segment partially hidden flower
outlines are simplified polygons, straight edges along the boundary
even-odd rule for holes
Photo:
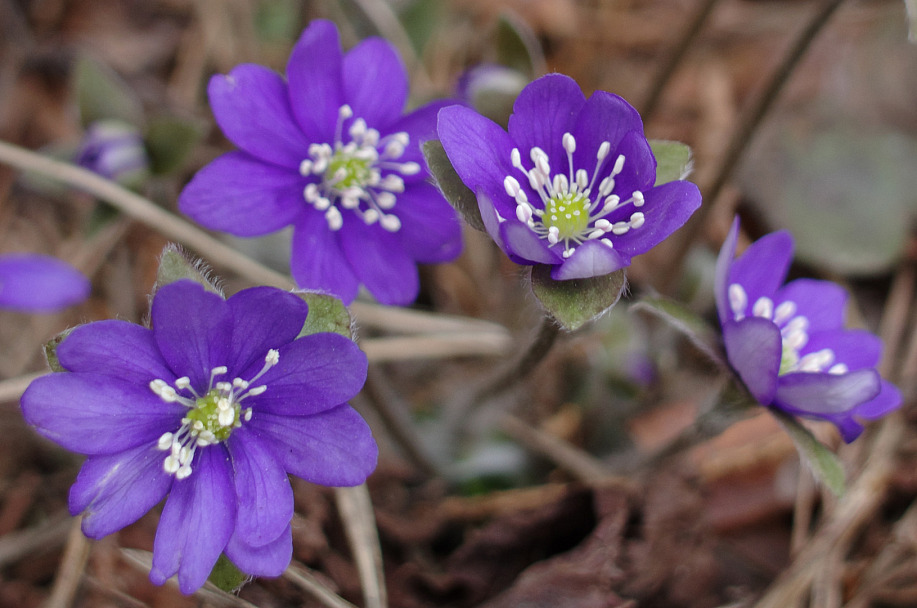
[[[461,232],[457,216],[431,183],[419,143],[435,136],[436,113],[446,103],[434,102],[403,116],[408,87],[406,70],[392,44],[378,38],[367,38],[344,55],[333,23],[319,20],[310,24],[294,47],[286,69],[286,79],[262,66],[242,65],[212,79],[208,91],[214,115],[224,134],[241,149],[221,156],[200,171],[180,194],[179,210],[206,227],[246,237],[266,234],[293,225],[291,273],[301,287],[330,292],[348,303],[354,299],[361,283],[382,304],[407,304],[414,300],[420,288],[416,264],[452,260],[461,250]]]
[[[80,302],[88,297],[90,290],[90,281],[70,265],[54,257],[37,254],[16,253],[0,255],[0,307],[25,312],[53,312]]]
[[[573,79],[553,73],[530,83],[517,98],[507,131],[472,110],[455,105],[440,111],[437,132],[445,151],[461,180],[477,195],[482,219],[489,234],[515,263],[552,265],[551,277],[557,281],[606,275],[629,265],[632,257],[649,250],[681,226],[700,204],[701,197],[696,185],[681,180],[655,186],[656,162],[644,133],[640,115],[622,97],[598,90],[587,100]]]
[[[291,560],[293,499],[288,473],[322,485],[345,486],[361,484],[374,468],[378,451],[366,422],[345,402],[362,388],[367,371],[367,358],[352,341],[338,334],[320,333],[299,337],[308,308],[299,296],[270,287],[249,288],[225,300],[187,279],[160,287],[152,302],[152,329],[118,320],[99,321],[75,328],[58,346],[57,356],[64,371],[33,380],[20,401],[25,419],[42,435],[87,458],[69,494],[70,513],[83,515],[82,530],[90,538],[101,538],[129,525],[166,497],[153,546],[151,580],[159,585],[177,572],[180,590],[190,594],[204,583],[222,552],[242,571],[252,575],[279,576]]]
[[[728,360],[754,398],[763,405],[773,407],[792,415],[824,420],[835,424],[846,442],[853,441],[863,430],[860,419],[876,419],[901,406],[901,395],[894,385],[880,377],[875,368],[881,356],[881,339],[866,330],[844,329],[844,316],[847,294],[840,286],[832,282],[802,278],[783,284],[790,265],[794,243],[789,233],[781,231],[764,236],[746,249],[742,256],[734,260],[739,226],[737,218],[719,254],[716,270],[715,296]]]
[[[131,185],[138,183],[149,173],[150,161],[140,132],[136,127],[119,120],[110,119],[93,122],[87,129],[80,143],[75,161],[79,165],[108,179],[122,184]]]

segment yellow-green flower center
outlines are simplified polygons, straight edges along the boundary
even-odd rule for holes
[[[369,160],[358,158],[342,149],[334,153],[328,164],[327,174],[334,177],[334,187],[339,190],[350,188],[362,188],[368,184],[372,175],[370,168],[371,164]]]
[[[215,438],[217,442],[224,441],[231,435],[233,428],[240,425],[241,405],[237,402],[232,403],[223,390],[213,389],[195,401],[195,408],[188,412],[186,416],[190,421],[191,427],[198,431],[199,435],[207,436],[207,431]]]
[[[556,227],[559,240],[567,240],[583,234],[590,225],[590,211],[591,201],[581,193],[575,192],[558,194],[547,200],[542,221],[547,228]]]

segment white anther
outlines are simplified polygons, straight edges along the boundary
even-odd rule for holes
[[[365,224],[370,225],[374,224],[380,218],[380,213],[374,209],[370,208],[364,212],[362,217]]]
[[[597,153],[597,160],[600,162],[604,160],[609,155],[610,151],[610,142],[606,141],[603,141],[600,146]]]
[[[385,210],[389,210],[393,208],[397,201],[397,197],[393,193],[384,191],[382,192],[377,192],[375,196],[375,201],[379,208]]]
[[[173,433],[169,432],[165,432],[159,439],[157,443],[157,448],[162,451],[169,450],[172,444],[173,438]]]
[[[405,146],[399,141],[394,140],[387,143],[384,149],[384,156],[391,159],[395,159],[400,158],[403,154],[405,150]]]
[[[332,206],[325,211],[325,218],[331,230],[336,231],[342,227],[343,223],[343,219],[341,213],[337,208]]]
[[[622,172],[625,161],[625,156],[620,154],[619,154],[616,159],[611,175],[616,176]]]
[[[638,208],[643,206],[645,203],[645,199],[644,195],[641,191],[637,190],[632,193],[632,197],[634,204],[634,206]]]
[[[783,324],[795,315],[797,309],[796,304],[792,301],[784,301],[776,307],[773,320],[778,326]]]
[[[625,234],[629,231],[631,227],[628,222],[617,222],[613,224],[612,229],[613,234],[617,235],[621,235]]]
[[[610,239],[606,238],[602,238],[601,240],[600,238],[600,242],[608,247],[613,249],[614,247],[613,243]]]
[[[518,204],[516,207],[516,214],[517,218],[520,222],[527,223],[532,220],[533,215],[532,212],[532,208],[527,204]]]
[[[388,232],[397,232],[401,227],[401,223],[400,219],[396,216],[392,214],[385,214],[381,216],[379,221],[381,226]]]
[[[191,385],[190,378],[186,376],[184,376],[175,380],[175,387],[182,390],[188,389]]]
[[[279,363],[279,351],[275,349],[270,349],[265,357],[265,363],[271,366],[273,366]]]
[[[771,319],[774,311],[773,301],[769,298],[765,296],[760,296],[753,306],[752,314],[756,317]]]
[[[612,227],[611,222],[606,219],[598,219],[594,224],[596,228],[600,229],[605,232],[611,231]]]
[[[747,295],[741,284],[734,283],[728,286],[727,292],[728,300],[734,315],[734,320],[740,320],[744,318],[748,302]]]
[[[347,104],[343,104],[339,109],[339,117],[342,119],[347,119],[353,116],[353,109]]]
[[[186,478],[190,475],[192,471],[190,465],[191,464],[185,464],[178,469],[175,473],[176,479],[181,480]]]
[[[307,202],[313,203],[321,197],[318,187],[315,183],[310,183],[305,186],[304,191],[304,197]]]
[[[636,229],[641,227],[645,222],[645,215],[641,212],[636,212],[631,215],[629,222],[631,227],[632,228]]]
[[[230,408],[231,409],[222,410],[219,412],[218,419],[219,424],[224,427],[230,426],[235,420],[235,410]]]
[[[181,466],[176,457],[172,455],[165,458],[163,465],[164,470],[169,474],[173,474],[177,472]]]
[[[590,240],[597,239],[604,236],[606,232],[600,229],[596,229],[589,233],[588,237],[586,238]]]
[[[421,165],[416,162],[409,162],[405,163],[401,163],[398,168],[398,169],[403,175],[410,176],[418,174],[422,169]]]
[[[605,200],[602,210],[599,215],[606,215],[619,206],[620,202],[620,197],[616,195],[609,195]]]
[[[251,389],[247,392],[246,396],[255,396],[259,395],[263,393],[267,390],[267,385],[261,385]]]
[[[559,229],[555,226],[550,226],[548,229],[548,233],[547,238],[548,242],[552,245],[556,244],[559,240]]]
[[[302,176],[308,176],[312,173],[314,165],[313,161],[309,159],[306,159],[301,162],[299,170]]]
[[[518,181],[514,177],[510,176],[506,176],[504,179],[504,186],[505,190],[510,197],[516,198],[519,193],[522,192],[521,186]]]
[[[577,186],[580,191],[584,190],[589,184],[589,177],[587,172],[583,168],[576,171],[575,177]]]
[[[314,207],[319,211],[325,211],[331,207],[331,202],[329,198],[323,197],[318,197],[314,203]]]
[[[525,171],[521,164],[521,156],[518,148],[513,148],[511,152],[511,162],[514,167],[519,169]]]
[[[843,363],[835,363],[828,371],[828,373],[836,375],[844,374],[849,371],[847,365]]]
[[[225,366],[216,366],[211,371],[211,378],[212,378],[218,375],[222,375],[228,373],[228,368]]]
[[[251,420],[252,416],[252,408],[247,408],[244,412],[242,418],[247,422]]]
[[[571,133],[567,132],[562,137],[562,144],[564,148],[568,154],[573,154],[576,149],[576,141],[574,137]]]
[[[356,139],[362,136],[367,133],[367,126],[366,122],[363,118],[357,117],[353,122],[350,127],[348,131],[352,138]]]
[[[341,192],[341,206],[346,209],[357,209],[360,204],[360,196],[364,191],[360,188],[348,188]]]
[[[614,178],[610,176],[606,176],[600,183],[598,193],[599,198],[607,196],[611,193],[614,188],[615,184]]]
[[[567,259],[571,257],[574,253],[576,249],[572,247],[567,249],[562,254],[563,258]]]

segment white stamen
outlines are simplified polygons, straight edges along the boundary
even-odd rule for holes
[[[733,312],[734,318],[736,321],[741,320],[745,317],[745,313],[748,303],[746,292],[742,286],[737,283],[732,283],[727,290],[727,294],[730,307]]]
[[[758,298],[758,299],[753,306],[752,312],[755,317],[770,319],[772,318],[774,309],[773,302],[770,298],[763,296]]]

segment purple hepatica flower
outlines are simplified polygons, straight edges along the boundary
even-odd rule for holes
[[[268,286],[244,290],[225,300],[187,279],[161,287],[152,301],[152,329],[112,319],[77,327],[56,349],[60,363],[67,371],[35,379],[20,401],[25,418],[45,437],[88,457],[70,493],[70,511],[84,516],[81,528],[88,537],[100,538],[133,523],[168,494],[154,542],[151,580],[159,585],[177,572],[180,590],[190,594],[204,583],[222,551],[244,573],[278,577],[290,562],[293,497],[287,473],[324,485],[344,486],[361,484],[375,466],[377,449],[367,424],[346,402],[363,387],[368,360],[353,342],[337,334],[321,333],[297,338],[307,314],[307,305],[297,296]]]
[[[875,369],[881,354],[881,340],[866,330],[843,330],[846,293],[840,286],[827,281],[799,279],[783,285],[791,260],[794,240],[784,230],[767,235],[750,246],[740,258],[734,260],[739,224],[737,218],[719,254],[716,272],[716,301],[729,362],[757,401],[794,415],[826,420],[836,425],[847,442],[853,441],[864,429],[856,418],[875,419],[900,406],[901,395],[895,386],[881,378]]]
[[[479,207],[486,230],[511,259],[520,264],[549,264],[555,281],[602,276],[629,265],[632,256],[647,251],[680,227],[701,203],[697,186],[681,180],[654,187],[656,162],[644,133],[640,116],[623,98],[598,90],[587,100],[572,78],[553,73],[529,84],[517,98],[507,132],[491,121],[466,108],[452,105],[439,113],[438,134],[448,156],[461,180],[478,195]]]
[[[434,136],[436,113],[445,103],[432,103],[402,116],[407,94],[407,73],[394,48],[383,39],[369,38],[343,55],[335,25],[326,21],[315,21],[306,29],[292,51],[285,78],[258,65],[238,65],[229,75],[213,77],[208,90],[215,117],[226,136],[242,150],[223,155],[199,172],[182,193],[178,204],[183,212],[206,227],[242,236],[259,236],[293,224],[291,273],[301,287],[329,291],[350,304],[362,283],[381,304],[408,304],[417,296],[419,285],[416,263],[442,262],[457,257],[461,247],[460,225],[454,212],[430,182],[419,143]]]
[[[110,180],[128,184],[135,183],[147,174],[149,167],[149,161],[141,134],[137,128],[119,120],[104,120],[95,122],[87,128],[77,153],[76,163]]]
[[[88,297],[90,290],[90,283],[84,276],[65,262],[49,256],[17,253],[13,254],[0,255],[0,308],[4,308],[27,312],[52,312],[80,302]]]

